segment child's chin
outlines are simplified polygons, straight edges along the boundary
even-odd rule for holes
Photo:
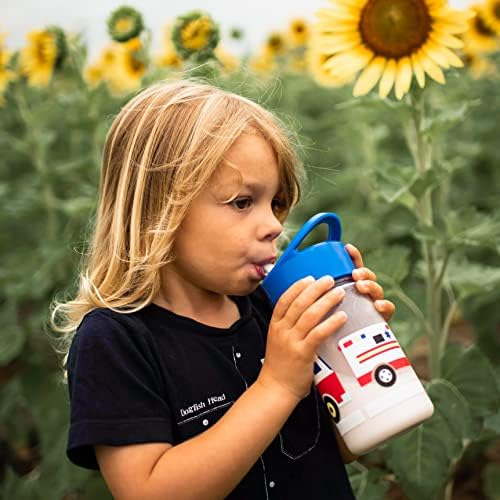
[[[242,296],[248,295],[250,294],[256,290],[260,284],[260,281],[251,281],[236,289],[236,288],[227,295]]]

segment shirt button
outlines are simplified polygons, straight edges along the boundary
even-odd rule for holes
[[[274,481],[270,481],[269,484],[270,488],[273,488],[275,486],[275,482]]]
[[[202,422],[203,425],[206,426],[210,423],[209,422],[208,419],[204,419]]]
[[[236,354],[235,354],[237,358],[241,358],[241,353],[240,352],[236,352]]]

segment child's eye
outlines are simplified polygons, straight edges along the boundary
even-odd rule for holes
[[[280,213],[283,209],[284,208],[283,204],[281,200],[277,198],[274,198],[272,202],[272,209],[274,213]]]
[[[231,204],[233,207],[239,210],[244,210],[250,207],[252,203],[252,199],[249,197],[241,197],[232,201]]]

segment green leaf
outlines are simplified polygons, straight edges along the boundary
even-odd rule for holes
[[[462,165],[455,163],[445,162],[437,163],[436,161],[431,169],[424,171],[426,172],[417,173],[413,179],[410,187],[410,191],[416,198],[420,198],[426,191],[442,183],[453,174],[454,171]]]
[[[370,267],[375,273],[380,281],[385,282],[389,285],[394,283],[399,284],[406,278],[409,272],[410,264],[410,248],[399,245],[389,245],[384,248],[380,248],[366,256],[366,260]]]
[[[435,408],[433,416],[425,422],[388,444],[386,454],[389,465],[393,469],[410,499],[420,500],[424,498],[431,498],[441,487],[448,476],[451,459],[459,455],[462,449],[462,443],[460,435],[467,431],[470,420],[467,403],[459,393],[449,382],[442,380],[433,380],[428,387],[428,393],[432,400]]]
[[[497,385],[495,373],[485,355],[474,345],[467,348],[455,345],[453,348],[453,356],[443,357],[443,378],[452,383],[469,404],[471,415],[475,417],[485,417],[491,415],[498,410],[500,402],[500,392]]]
[[[478,100],[474,100],[472,101],[464,102],[455,109],[447,108],[439,112],[435,112],[433,117],[427,120],[423,130],[424,134],[430,137],[434,137],[441,133],[465,120],[465,117],[470,107],[478,105],[481,102]]]
[[[500,500],[500,464],[496,463],[490,463],[486,465],[483,471],[482,476],[484,488],[484,492],[488,500]]]
[[[70,199],[61,201],[60,206],[62,210],[65,214],[69,216],[73,216],[83,214],[89,214],[94,208],[95,202],[93,199],[86,197],[76,197]]]
[[[484,425],[485,429],[489,429],[493,431],[498,435],[500,436],[500,411],[495,414],[488,417],[484,420]]]
[[[387,472],[376,469],[360,469],[359,466],[349,464],[347,467],[350,482],[356,498],[356,500],[381,500],[385,497],[389,487],[388,481],[383,479],[383,477]]]
[[[415,197],[410,193],[410,188],[416,177],[415,169],[411,166],[385,165],[375,171],[377,186],[377,194],[390,204],[397,203],[401,204],[412,210],[415,204]]]
[[[0,346],[0,366],[6,365],[19,356],[23,348],[25,341],[25,332],[19,326],[10,324],[12,325],[4,325],[2,328],[2,332]]]
[[[8,301],[2,308],[0,314],[0,319],[2,322],[2,330],[0,338],[0,366],[6,365],[19,356],[23,348],[25,342],[26,336],[24,329],[14,322],[17,315],[17,310],[14,301]]]
[[[422,225],[418,225],[415,229],[413,234],[417,240],[444,244],[445,240],[445,235],[442,230],[436,226]]]
[[[500,284],[500,268],[496,267],[488,266],[473,262],[465,259],[459,260],[450,260],[447,273],[449,281],[456,291],[458,295],[458,300],[461,301],[471,296],[492,293]]]

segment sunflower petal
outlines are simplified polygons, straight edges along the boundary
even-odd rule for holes
[[[352,7],[360,9],[363,5],[363,2],[359,0],[330,0],[332,4],[333,3],[337,4],[339,3],[348,7]]]
[[[326,8],[321,8],[316,13],[317,17],[321,20],[332,20],[336,22],[339,21],[359,21],[359,14],[355,11],[350,10]]]
[[[319,34],[323,35],[331,33],[340,33],[351,32],[355,33],[357,29],[358,22],[354,21],[338,21],[335,19],[330,20],[323,20],[319,21],[313,25],[313,29]]]
[[[417,54],[412,54],[411,57],[411,61],[414,73],[417,81],[421,89],[425,86],[425,73],[418,57]]]
[[[450,50],[446,47],[441,47],[441,51],[447,58],[449,64],[454,67],[460,68],[464,66],[463,62],[454,52]]]
[[[361,37],[354,33],[346,33],[340,34],[330,34],[315,38],[311,43],[314,48],[320,52],[331,54],[337,53],[352,49],[356,47],[362,43]]]
[[[433,62],[433,60],[425,56],[425,53],[422,57],[422,50],[419,53],[419,59],[425,72],[433,79],[440,84],[444,84],[445,82],[444,74],[438,65]]]
[[[436,21],[433,25],[433,30],[444,33],[449,34],[458,34],[463,33],[467,31],[468,27],[467,23],[463,22],[454,22],[450,20],[443,20],[445,19]]]
[[[357,81],[354,87],[353,92],[353,96],[357,97],[358,96],[366,95],[375,86],[383,72],[386,62],[386,58],[378,56],[380,57],[375,57],[363,71]]]
[[[335,55],[322,66],[325,70],[330,70],[331,72],[340,76],[343,75],[353,74],[369,63],[373,56],[372,52],[362,47],[358,47],[358,48]]]
[[[439,44],[444,45],[448,47],[458,49],[463,47],[465,43],[458,38],[452,35],[445,33],[441,32],[431,31],[430,36],[429,34],[430,39]]]
[[[441,48],[439,45],[435,44],[431,41],[428,41],[421,49],[430,59],[438,65],[446,69],[449,68],[448,60],[446,56],[442,54],[440,50]]]
[[[411,63],[409,57],[404,57],[398,60],[395,81],[395,91],[396,97],[399,101],[409,90],[411,84],[412,74],[412,68]]]
[[[379,94],[381,98],[386,98],[393,86],[396,72],[396,62],[394,59],[390,59],[387,63],[384,71],[381,78],[379,86]]]

